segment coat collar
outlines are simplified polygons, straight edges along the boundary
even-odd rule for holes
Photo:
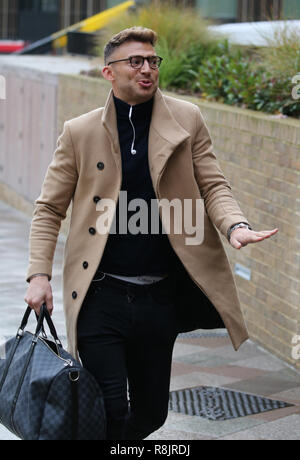
[[[175,119],[168,107],[162,92],[158,89],[154,97],[153,109],[149,135],[149,149],[148,153],[149,159],[150,172],[155,186],[159,175],[164,168],[168,160],[177,147],[191,136]],[[118,167],[121,171],[122,164],[117,125],[116,111],[113,96],[113,91],[111,90],[107,99],[102,116],[102,123],[111,141],[112,151]]]

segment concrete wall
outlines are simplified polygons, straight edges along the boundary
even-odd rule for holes
[[[57,98],[58,76],[51,74],[17,67],[1,66],[1,74],[6,78],[6,100],[0,102],[0,182],[4,183],[30,202],[34,200],[39,193],[41,185],[41,178],[45,175],[48,165],[51,160],[57,137]]]
[[[292,358],[293,337],[300,334],[300,160],[300,120],[279,119],[259,113],[201,101],[188,97],[184,97],[199,105],[209,127],[215,147],[215,151],[225,175],[231,184],[235,197],[255,230],[279,228],[279,233],[271,239],[236,251],[224,240],[226,250],[234,271],[241,301],[251,338],[296,368],[300,369],[300,360]],[[18,110],[7,107],[2,113],[3,101],[1,101],[0,136],[0,171],[0,198],[27,212],[32,212],[32,203],[39,193],[47,165],[51,160],[57,136],[61,132],[64,121],[100,106],[104,104],[110,87],[106,81],[90,79],[86,77],[61,75],[55,78],[46,77],[37,81],[36,76],[22,74],[14,76],[9,83],[9,94]],[[68,217],[62,228],[63,233],[67,231]]]
[[[104,105],[108,94],[111,87],[110,83],[103,79],[100,80],[81,76],[77,76],[59,75],[58,98],[58,104],[57,108],[58,118],[58,129],[60,133],[63,129],[63,123],[67,120],[87,112],[95,109]]]

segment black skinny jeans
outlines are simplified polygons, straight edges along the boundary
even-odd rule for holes
[[[78,350],[83,366],[93,374],[102,389],[107,414],[107,440],[140,440],[145,438],[164,424],[168,414],[169,390],[173,348],[178,332],[178,320],[174,305],[174,291],[170,277],[149,286],[138,286],[106,276],[103,281],[92,281],[79,314],[77,330],[78,334]]]

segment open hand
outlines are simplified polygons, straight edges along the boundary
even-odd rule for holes
[[[278,228],[270,231],[255,231],[245,228],[237,228],[231,233],[230,242],[231,246],[236,249],[240,249],[250,243],[254,243],[262,241],[267,238],[272,236],[278,232]]]

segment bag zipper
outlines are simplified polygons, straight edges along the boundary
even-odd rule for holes
[[[57,350],[58,353],[56,354],[42,337],[38,337],[38,340],[42,341],[45,346],[58,358],[64,362],[64,366],[73,366],[73,361],[70,359],[66,359],[61,357],[59,353],[59,349],[58,347]],[[33,335],[35,335],[30,332],[28,332],[29,334]]]

